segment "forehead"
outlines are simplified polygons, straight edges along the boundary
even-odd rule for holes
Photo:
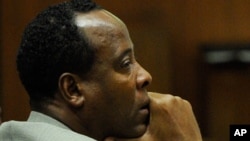
[[[106,26],[116,25],[123,24],[124,26],[124,23],[117,17],[111,13],[105,10],[101,9],[102,10],[98,9],[86,13],[76,12],[76,14],[75,21],[77,26],[82,27],[97,27],[101,25]]]
[[[128,32],[125,24],[118,18],[109,12],[105,10],[95,10],[88,13],[76,13],[75,24],[79,27],[80,31],[82,31],[88,39],[89,40],[93,43],[97,45],[105,45],[113,43],[113,41],[122,36],[129,37]]]
[[[108,56],[114,56],[112,57],[118,56],[121,52],[127,48],[131,48],[133,47],[126,25],[119,19],[115,16],[109,12],[105,10],[96,10],[88,13],[76,13],[75,22],[79,29],[90,42],[95,47],[97,52],[103,54],[98,56],[102,56],[104,55]]]

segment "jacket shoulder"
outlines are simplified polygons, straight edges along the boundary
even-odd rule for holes
[[[66,129],[55,126],[50,124],[39,122],[28,122],[12,121],[8,121],[10,122],[3,123],[0,127],[0,141],[46,141],[50,140],[57,141],[70,141],[68,140],[80,141],[84,140],[85,141],[94,141],[94,140],[86,136],[77,133],[71,130]]]

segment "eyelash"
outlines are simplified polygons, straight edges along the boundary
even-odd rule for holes
[[[120,66],[122,68],[128,68],[132,63],[133,62],[129,59],[126,59],[125,62],[124,60]]]

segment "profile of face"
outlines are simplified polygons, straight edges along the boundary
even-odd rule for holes
[[[94,47],[95,49],[95,61],[93,66],[87,77],[87,78],[81,80],[80,84],[85,89],[81,89],[82,93],[85,93],[84,109],[80,117],[83,121],[88,121],[83,125],[87,127],[90,132],[103,134],[105,136],[128,137],[137,137],[142,135],[146,131],[149,118],[149,98],[147,94],[146,86],[151,83],[151,75],[143,68],[139,64],[136,60],[134,54],[133,44],[130,38],[129,33],[124,23],[116,17],[107,11],[103,10],[95,10],[88,13],[77,13],[76,15],[75,22],[80,30],[87,38]]]

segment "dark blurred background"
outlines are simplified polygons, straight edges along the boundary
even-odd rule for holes
[[[224,141],[229,140],[229,124],[250,124],[250,96],[249,92],[250,84],[250,71],[249,67],[250,57],[250,0],[181,0],[139,0],[133,1],[115,0],[96,0],[97,3],[123,20],[127,25],[135,46],[136,55],[139,61],[153,76],[153,82],[148,90],[178,95],[190,101],[199,123],[204,137],[204,141]],[[20,40],[22,32],[27,23],[40,11],[49,5],[63,1],[61,0],[0,0],[0,90],[0,105],[2,108],[2,121],[15,120],[24,120],[28,117],[29,109],[28,98],[24,89],[21,84],[17,75],[15,63],[15,56]]]

